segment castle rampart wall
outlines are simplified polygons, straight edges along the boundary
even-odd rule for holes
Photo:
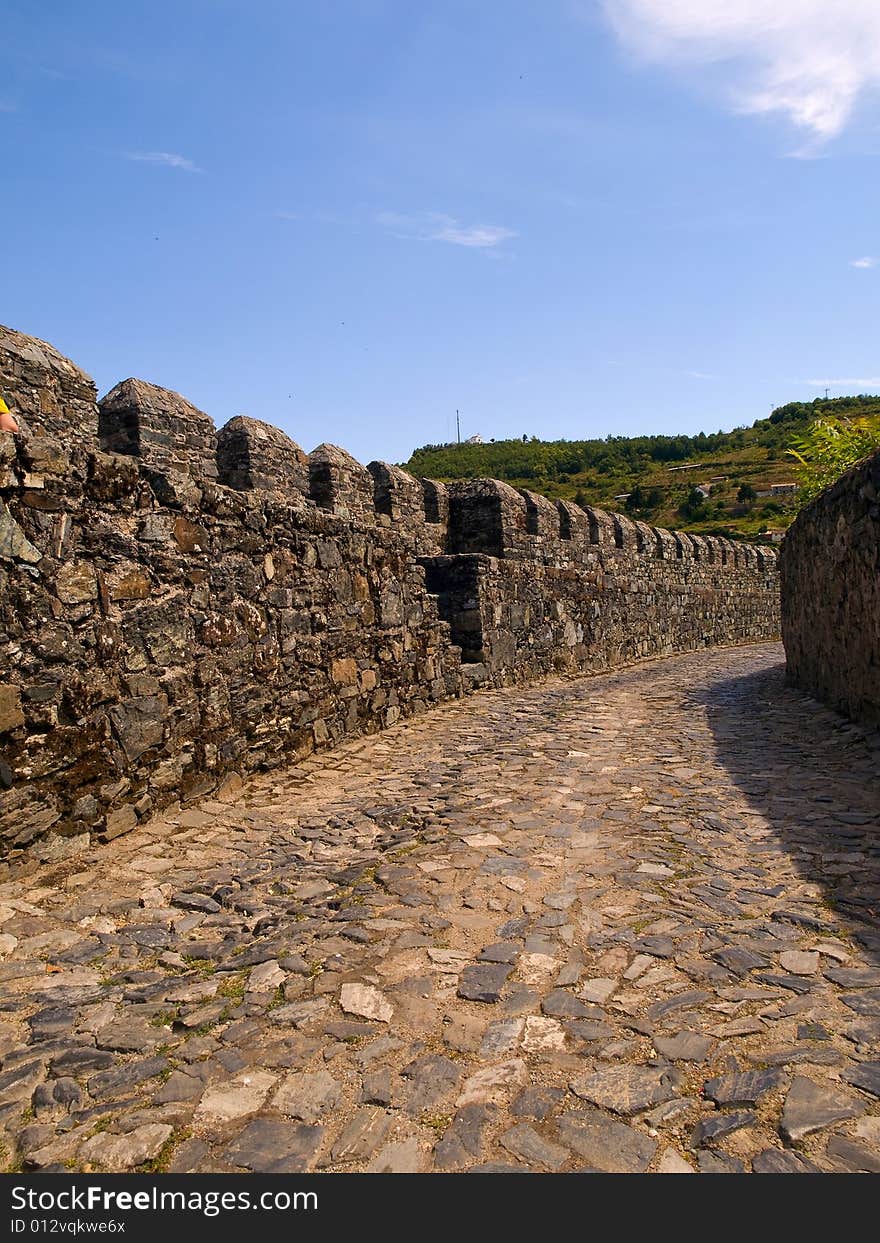
[[[351,735],[375,730],[481,685],[501,686],[548,674],[596,671],[671,651],[775,637],[779,627],[774,554],[662,531],[487,480],[443,485],[376,461],[365,468],[339,447],[324,444],[309,454],[270,425],[238,415],[217,433],[209,417],[176,394],[135,379],[118,384],[99,405],[91,379],[47,344],[0,328],[0,390],[21,421],[20,435],[0,434],[0,865],[17,872],[74,854],[128,830],[170,802],[205,796],[251,772],[290,762]]]

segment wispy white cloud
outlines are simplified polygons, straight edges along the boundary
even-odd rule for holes
[[[850,266],[859,269],[869,269],[874,268],[877,264],[877,259],[872,256],[865,256],[850,261]]]
[[[711,373],[706,373],[696,370],[687,370],[683,373],[690,378],[701,380],[713,380],[718,378],[717,376]]]
[[[637,56],[659,63],[711,67],[711,89],[720,90],[730,106],[741,113],[780,114],[810,136],[812,148],[842,132],[862,94],[880,86],[880,4],[875,0],[709,0],[601,0],[606,19],[624,45]]]
[[[285,210],[276,210],[273,214],[274,218],[283,220],[294,221],[298,221],[303,219],[303,213],[296,212]]]
[[[862,393],[871,388],[880,387],[880,376],[873,377],[822,379],[811,379],[807,381],[809,386],[820,388],[839,389],[859,389]]]
[[[125,158],[132,161],[149,163],[189,172],[198,173],[204,171],[192,160],[179,154],[170,152],[133,152],[125,154]]]
[[[411,240],[441,242],[475,249],[491,249],[517,236],[516,232],[506,227],[485,224],[465,225],[453,217],[437,213],[424,213],[416,215],[407,215],[389,212],[380,212],[376,218],[377,222],[399,237]]]

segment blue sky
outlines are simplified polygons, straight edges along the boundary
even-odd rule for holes
[[[0,0],[4,40],[0,94],[2,261],[0,322],[50,341],[93,375],[101,393],[129,374],[178,390],[222,423],[239,412],[273,422],[309,450],[327,439],[361,459],[405,460],[416,445],[453,439],[457,407],[464,435],[563,437],[710,430],[752,422],[787,400],[880,389],[878,346],[880,5],[870,0],[597,0],[247,0],[87,0]]]

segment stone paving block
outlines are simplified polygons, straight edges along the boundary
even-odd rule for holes
[[[254,1173],[302,1173],[312,1168],[324,1137],[324,1127],[271,1119],[258,1119],[248,1124],[223,1151],[223,1158],[229,1165],[241,1167]]]
[[[869,803],[877,759],[857,735],[828,731],[784,685],[775,648],[701,652],[595,679],[493,691],[327,753],[287,770],[255,773],[226,797],[146,821],[103,847],[0,889],[0,980],[7,1003],[0,1024],[2,1121],[28,1169],[64,1171],[88,1162],[87,1143],[123,1170],[171,1127],[193,1129],[169,1157],[171,1170],[288,1169],[687,1172],[874,1170],[880,1141],[876,1112],[880,1011],[876,932],[859,913],[880,854]],[[822,900],[829,890],[844,895],[846,919]],[[488,833],[504,845],[467,845]],[[637,871],[645,861],[674,875]],[[807,1141],[809,1155],[780,1146]]]

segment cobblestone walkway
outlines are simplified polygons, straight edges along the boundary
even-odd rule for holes
[[[187,810],[175,812],[53,871],[0,889],[0,1094],[6,1169],[218,1171],[252,1170],[741,1172],[880,1171],[880,745],[783,684],[781,648],[764,645],[686,655],[600,677],[482,694]]]

